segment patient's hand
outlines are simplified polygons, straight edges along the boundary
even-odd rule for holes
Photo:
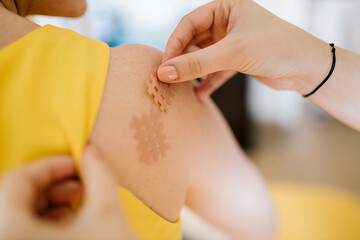
[[[79,240],[86,239],[135,239],[123,217],[123,211],[119,208],[116,188],[116,184],[108,169],[104,165],[94,146],[85,148],[83,165],[84,179],[85,201],[83,207],[76,213],[72,210],[71,203],[75,192],[80,190],[79,181],[77,187],[66,185],[69,179],[76,175],[74,160],[68,156],[52,156],[37,160],[20,168],[8,173],[3,177],[0,187],[0,239],[75,239]],[[45,200],[48,206],[39,209],[39,205],[43,205]],[[61,224],[57,221],[44,221],[47,220],[61,220]],[[51,197],[50,192],[57,193]],[[59,198],[59,194],[64,195]]]

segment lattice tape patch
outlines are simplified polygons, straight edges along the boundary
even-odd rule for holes
[[[174,88],[171,84],[162,82],[157,79],[156,74],[152,74],[148,81],[146,82],[147,86],[147,90],[148,94],[152,97],[154,101],[159,107],[162,112],[167,112],[169,107],[172,103],[171,99],[175,97],[175,93]]]
[[[160,156],[165,157],[168,147],[166,143],[166,136],[163,132],[163,125],[160,120],[160,112],[155,111],[151,111],[150,114],[143,112],[140,117],[134,115],[129,127],[135,130],[134,138],[138,141],[137,149],[140,155],[139,157],[140,161],[147,163],[155,162],[159,160]]]

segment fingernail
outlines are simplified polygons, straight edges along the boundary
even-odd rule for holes
[[[163,66],[165,67],[160,67],[158,70],[158,77],[160,80],[167,81],[173,81],[177,79],[178,79],[178,74],[175,67],[173,66]]]

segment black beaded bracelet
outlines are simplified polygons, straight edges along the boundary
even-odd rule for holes
[[[308,97],[315,93],[330,77],[332,74],[334,70],[336,62],[336,57],[335,52],[336,50],[333,43],[328,44],[332,47],[333,59],[331,68],[329,73],[323,81],[311,92],[305,95],[302,96],[304,97]]]

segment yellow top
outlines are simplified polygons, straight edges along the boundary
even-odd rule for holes
[[[47,25],[35,30],[4,49],[0,49],[0,173],[40,157],[57,154],[71,154],[78,160],[91,132],[97,113],[100,104],[109,63],[109,49],[106,44],[83,36],[69,30]],[[135,230],[142,239],[181,239],[180,222],[171,223],[164,220],[126,190],[122,189],[120,191],[124,207]]]

